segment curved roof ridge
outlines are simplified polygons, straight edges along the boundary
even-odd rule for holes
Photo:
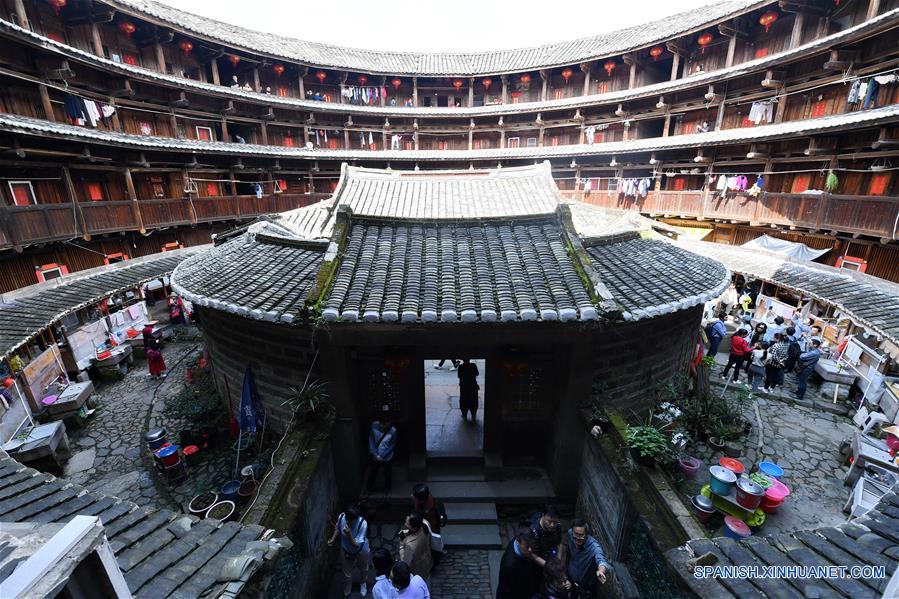
[[[151,0],[102,0],[107,4],[121,10],[130,11],[206,38],[239,48],[325,68],[349,69],[373,73],[440,76],[494,74],[560,66],[608,56],[665,41],[670,38],[709,26],[721,20],[770,4],[773,0],[727,0],[671,15],[666,18],[606,33],[543,45],[492,51],[444,52],[415,52],[381,51],[315,42],[249,29],[191,13]]]

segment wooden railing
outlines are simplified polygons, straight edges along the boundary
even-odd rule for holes
[[[329,194],[294,194],[282,193],[258,198],[254,195],[193,198],[171,198],[130,201],[113,201],[68,203],[25,206],[0,207],[0,250],[12,247],[20,248],[28,245],[116,232],[158,228],[203,223],[247,220],[265,214],[280,212],[315,203]]]
[[[861,196],[830,194],[796,194],[764,192],[755,198],[746,194],[728,194],[724,197],[711,192],[707,195],[701,191],[650,191],[646,198],[627,198],[613,192],[581,192],[565,191],[563,196],[603,207],[636,210],[651,216],[697,218],[740,222],[755,225],[775,224],[811,230],[832,231],[872,236],[890,240],[899,237],[896,227],[899,214],[899,196]]]

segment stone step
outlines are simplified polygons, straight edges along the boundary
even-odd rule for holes
[[[496,524],[498,518],[495,503],[443,503],[444,507],[446,511],[448,520],[451,525],[460,524]]]
[[[501,550],[494,550],[488,551],[488,561],[490,574],[491,588],[493,596],[495,597],[498,585],[499,571],[504,551],[500,549]]]
[[[427,469],[427,478],[428,484],[439,481],[484,481],[486,478],[483,466],[449,465],[439,465],[431,466],[429,462]]]
[[[546,479],[527,480],[481,481],[440,481],[428,482],[432,495],[444,503],[545,503],[554,499],[555,495],[551,483]],[[385,499],[392,503],[399,502],[408,503],[412,486],[395,480],[391,493],[386,496],[377,492],[373,493],[373,498],[380,500]]]
[[[502,544],[497,525],[471,524],[455,524],[451,522],[441,531],[445,546],[455,548],[480,549],[500,549]]]

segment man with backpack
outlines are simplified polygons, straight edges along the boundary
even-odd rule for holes
[[[780,332],[774,335],[774,342],[770,347],[768,351],[768,358],[765,367],[766,376],[764,389],[765,393],[770,393],[778,385],[783,385],[783,373],[788,351],[788,343]]]
[[[792,372],[795,368],[798,359],[803,350],[801,348],[798,337],[795,334],[795,328],[791,326],[785,329],[784,333],[784,337],[788,345],[787,348],[787,358],[785,362],[785,372]]]
[[[797,368],[799,380],[796,395],[797,399],[802,400],[806,392],[807,384],[809,378],[814,370],[815,365],[820,358],[821,354],[820,348],[821,342],[817,339],[811,339],[808,350],[799,355]]]
[[[706,325],[705,332],[709,342],[708,355],[715,359],[721,342],[725,336],[727,331],[724,323],[725,317],[725,313],[719,313],[718,317]]]

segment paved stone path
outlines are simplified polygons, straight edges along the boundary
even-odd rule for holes
[[[73,455],[66,465],[64,475],[66,479],[95,491],[131,501],[150,508],[184,510],[192,497],[203,490],[214,488],[226,478],[233,455],[228,447],[209,453],[207,459],[189,472],[189,479],[173,487],[167,487],[152,468],[152,462],[144,444],[143,437],[146,431],[161,426],[166,426],[171,441],[176,442],[180,424],[163,415],[164,399],[179,392],[185,386],[185,365],[203,346],[195,329],[189,328],[186,335],[195,339],[165,343],[162,350],[169,374],[162,381],[149,379],[145,361],[138,360],[130,372],[115,383],[99,383],[92,398],[98,402],[99,408],[88,420],[83,428],[69,431]]]
[[[776,462],[786,471],[782,480],[791,490],[791,494],[775,515],[769,515],[764,525],[753,533],[768,535],[837,524],[847,520],[842,509],[850,490],[841,483],[847,469],[843,464],[843,457],[839,452],[839,444],[853,433],[854,428],[849,418],[772,399],[754,398],[749,401],[745,414],[746,419],[753,423],[753,432],[744,440],[745,450],[740,459],[747,468],[765,460]],[[725,453],[713,449],[705,443],[694,443],[687,452],[702,460],[704,465],[696,482],[687,483],[682,487],[685,493],[692,495],[708,482],[708,466],[716,463]],[[763,445],[758,450],[759,432],[753,402],[758,406],[762,421]]]

